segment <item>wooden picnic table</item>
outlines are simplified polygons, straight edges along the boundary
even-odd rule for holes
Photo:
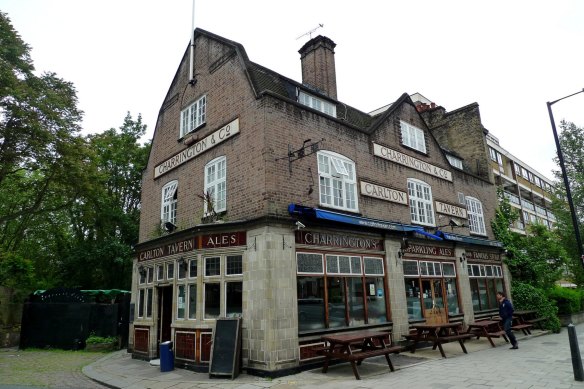
[[[500,326],[500,322],[495,320],[481,320],[468,324],[467,334],[470,333],[477,337],[477,340],[480,337],[486,337],[492,346],[492,347],[496,347],[495,343],[493,342],[492,338],[498,338],[502,336],[507,343],[509,342],[506,335],[504,330],[502,330]]]
[[[476,335],[468,333],[462,332],[462,323],[450,323],[430,324],[415,324],[411,326],[416,330],[416,332],[413,345],[411,347],[411,352],[415,353],[417,344],[422,340],[428,340],[433,342],[433,350],[438,348],[443,358],[447,358],[441,344],[453,341],[458,341],[464,353],[468,353],[464,344],[464,340],[470,339]]]
[[[391,335],[387,332],[379,331],[366,330],[348,333],[325,335],[320,338],[329,344],[318,352],[325,356],[324,366],[322,372],[327,373],[330,360],[334,359],[338,359],[350,362],[356,379],[360,381],[360,376],[357,367],[364,359],[384,355],[391,371],[395,371],[388,354],[397,353],[405,349],[401,346],[395,346],[386,344],[385,340]]]

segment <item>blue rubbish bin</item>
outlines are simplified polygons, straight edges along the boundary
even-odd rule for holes
[[[170,371],[174,370],[174,357],[172,349],[173,347],[173,341],[167,341],[160,343],[160,371],[163,372]]]

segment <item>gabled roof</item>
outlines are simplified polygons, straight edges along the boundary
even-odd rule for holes
[[[332,99],[328,96],[305,86],[300,83],[256,63],[249,60],[243,45],[211,33],[202,29],[198,28],[195,31],[195,37],[203,35],[227,45],[231,45],[238,54],[242,61],[252,87],[258,98],[265,94],[277,96],[292,102],[297,103],[296,91],[299,88],[317,97],[336,105],[337,115],[337,120],[340,120],[362,131],[366,131],[373,121],[373,118],[368,114],[337,100]],[[303,106],[305,108],[310,109],[309,107]]]

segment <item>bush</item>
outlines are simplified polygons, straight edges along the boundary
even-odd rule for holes
[[[118,341],[118,338],[114,336],[106,337],[102,337],[91,334],[86,340],[85,344],[109,344],[114,343]]]
[[[578,290],[559,287],[555,287],[548,291],[548,298],[555,302],[558,309],[558,314],[563,315],[570,314],[580,312],[582,309],[582,292]]]
[[[545,328],[556,333],[560,332],[561,323],[558,317],[558,308],[552,300],[548,299],[543,289],[536,288],[529,284],[518,282],[512,283],[512,289],[513,305],[516,310],[535,310],[537,313],[537,317],[543,317],[547,319],[545,323]]]

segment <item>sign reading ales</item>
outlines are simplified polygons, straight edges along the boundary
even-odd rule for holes
[[[454,257],[454,249],[446,247],[431,246],[411,244],[404,250],[404,254],[408,256],[417,255],[443,256],[450,257]]]

